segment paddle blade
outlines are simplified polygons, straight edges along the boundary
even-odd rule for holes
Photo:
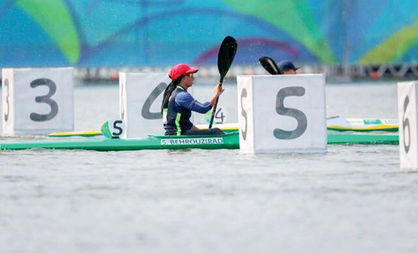
[[[234,38],[230,36],[226,36],[222,42],[218,53],[218,68],[220,75],[220,83],[222,83],[224,78],[226,75],[232,63],[236,53],[237,49],[237,42]]]
[[[270,74],[274,75],[278,75],[281,74],[281,73],[276,63],[272,58],[264,56],[259,59],[259,61],[265,70],[267,70]]]
[[[219,82],[221,86],[223,81],[223,80],[227,73],[232,63],[236,53],[237,49],[237,42],[234,38],[230,36],[226,36],[222,42],[218,53],[218,68],[220,75],[220,80]],[[216,110],[219,97],[218,97],[212,109],[212,114],[211,119],[209,125],[209,129],[211,129],[213,124],[214,117]]]

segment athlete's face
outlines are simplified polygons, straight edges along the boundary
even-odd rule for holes
[[[282,75],[283,74],[287,75],[292,74],[298,74],[299,73],[298,70],[295,70],[291,69],[289,70],[283,71]]]
[[[194,77],[193,73],[189,73],[191,74],[186,74],[182,80],[181,83],[183,87],[187,89],[188,88],[192,86],[194,81]]]

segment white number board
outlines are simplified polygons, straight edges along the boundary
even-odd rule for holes
[[[417,169],[418,165],[418,152],[417,145],[418,141],[417,136],[418,136],[417,129],[417,88],[418,82],[399,82],[398,85],[398,105],[399,127],[399,140],[400,162],[400,167],[403,169]]]
[[[2,69],[2,101],[3,111],[2,115],[3,129],[3,135],[26,135],[47,134],[52,132],[73,131],[74,126],[73,87],[73,68],[15,68]]]
[[[300,153],[311,152],[326,152],[326,116],[325,93],[325,77],[321,74],[308,74],[304,75],[281,75],[273,76],[269,75],[245,76],[238,76],[238,112],[240,147],[240,153],[279,153],[296,152]]]
[[[160,135],[164,134],[161,111],[161,106],[164,90],[171,81],[169,78],[167,73],[125,73],[121,72],[119,75],[119,86],[120,108],[121,119],[125,122],[126,131],[122,134],[121,138],[130,138],[143,137],[152,134],[156,134]]]

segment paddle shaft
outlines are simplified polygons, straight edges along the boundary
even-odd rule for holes
[[[212,109],[212,113],[210,122],[209,127],[209,129],[211,129],[213,124],[214,118],[216,111],[219,98],[219,96],[217,97]],[[223,83],[222,79],[219,84],[220,87],[222,87],[222,81]]]

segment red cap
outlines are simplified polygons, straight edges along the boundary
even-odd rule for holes
[[[183,63],[181,63],[173,66],[170,71],[169,76],[172,80],[174,80],[186,74],[199,72],[197,71],[199,70],[195,68],[191,68],[187,65]]]

